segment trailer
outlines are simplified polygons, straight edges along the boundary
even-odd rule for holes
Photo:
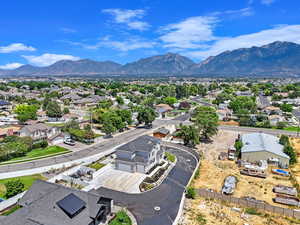
[[[298,198],[296,197],[286,195],[282,194],[277,194],[275,198],[273,198],[273,201],[276,203],[278,203],[286,205],[299,207],[300,206],[300,202]]]
[[[298,194],[297,190],[296,188],[282,185],[277,185],[273,188],[273,192],[280,194],[283,194],[296,197]]]

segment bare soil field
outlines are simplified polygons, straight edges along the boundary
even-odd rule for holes
[[[300,138],[290,138],[290,142],[294,148],[297,154],[297,163],[291,167],[291,170],[293,175],[295,179],[299,186],[300,184]]]
[[[213,138],[214,142],[209,144],[205,144],[203,143],[198,146],[198,150],[204,153],[204,158],[201,163],[200,172],[200,177],[194,181],[194,188],[208,188],[220,192],[225,178],[230,175],[236,176],[238,180],[237,186],[234,192],[233,196],[238,197],[243,197],[248,196],[255,197],[256,199],[265,201],[270,204],[282,207],[287,207],[287,206],[276,204],[272,200],[275,196],[272,190],[274,186],[279,184],[289,186],[293,186],[289,178],[282,177],[271,173],[271,168],[269,168],[268,176],[266,179],[242,175],[240,173],[239,167],[235,162],[227,160],[224,161],[218,160],[219,152],[226,152],[229,147],[234,145],[235,140],[238,136],[238,132],[228,131],[221,131]],[[300,164],[299,166],[299,172],[300,170]],[[300,147],[300,140],[299,145]]]
[[[203,198],[198,198],[195,200],[186,200],[185,205],[185,210],[181,220],[179,224],[182,225],[243,225],[247,224],[252,225],[284,225],[299,224],[300,222],[296,220],[283,217],[278,215],[266,213],[260,213],[252,209],[236,208],[234,205],[214,200],[207,200]]]

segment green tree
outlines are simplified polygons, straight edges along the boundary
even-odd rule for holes
[[[46,115],[49,117],[55,118],[59,118],[62,117],[63,114],[61,109],[59,105],[56,101],[53,101],[49,102],[46,108]]]
[[[173,105],[173,104],[177,103],[177,99],[175,97],[171,97],[170,96],[163,98],[163,102],[169,105]]]
[[[183,138],[184,144],[185,145],[193,147],[195,147],[195,145],[199,144],[199,132],[197,128],[195,126],[191,125],[183,125],[179,128],[181,129],[176,133],[176,136]]]
[[[14,111],[17,115],[17,119],[22,122],[26,122],[28,120],[36,120],[37,118],[37,107],[35,105],[31,105],[19,104],[21,105],[17,105]]]
[[[282,104],[281,106],[280,104],[280,109],[285,112],[292,112],[293,110],[293,106],[290,104]]]
[[[118,96],[117,95],[116,100],[119,105],[124,105],[124,101],[122,97]]]
[[[140,124],[145,123],[146,126],[151,125],[153,121],[154,121],[156,117],[156,113],[155,112],[152,108],[148,107],[143,107],[145,108],[140,109],[138,113],[137,119]]]
[[[24,190],[25,185],[22,183],[20,179],[16,179],[18,180],[12,180],[5,183],[6,192],[5,195],[6,198],[10,198],[15,196],[23,192]]]
[[[239,96],[235,98],[229,103],[229,107],[235,112],[233,113],[238,113],[243,110],[246,110],[250,112],[255,112],[256,108],[256,104],[253,98],[245,96]]]
[[[218,130],[218,116],[215,109],[211,107],[207,106],[200,106],[195,109],[194,118],[195,116],[195,123],[200,132],[200,137],[204,139],[205,140],[209,140],[213,135],[217,134]]]

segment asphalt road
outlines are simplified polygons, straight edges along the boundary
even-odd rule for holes
[[[224,126],[219,126],[219,129],[222,130],[226,130],[240,132],[249,132],[247,133],[256,132],[261,132],[274,135],[281,135],[281,134],[293,136],[297,136],[297,132],[281,130],[272,129],[260,128],[248,127],[230,126],[226,126],[222,125]]]
[[[150,191],[139,194],[130,194],[116,191],[105,188],[96,189],[97,194],[114,199],[115,204],[125,207],[133,213],[139,225],[172,225],[177,216],[179,209],[182,196],[189,181],[197,165],[197,161],[193,155],[184,151],[172,148],[168,148],[168,151],[176,155],[177,159],[177,162],[167,177],[160,186]],[[155,211],[153,207],[159,206],[161,211]]]
[[[0,166],[0,173],[4,173],[18,171],[31,169],[49,166],[62,163],[75,161],[76,160],[95,155],[113,148],[119,145],[124,144],[140,136],[156,129],[164,125],[164,124],[168,124],[168,121],[158,120],[153,123],[153,128],[151,129],[140,128],[132,130],[108,139],[100,143],[91,146],[87,148],[66,154],[52,157],[33,161],[13,164]]]

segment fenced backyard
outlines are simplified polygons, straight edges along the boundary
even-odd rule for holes
[[[222,194],[217,192],[210,191],[206,189],[197,189],[197,192],[199,196],[206,198],[229,202],[237,205],[241,207],[249,208],[253,208],[259,211],[269,212],[279,214],[283,216],[297,218],[295,219],[300,219],[300,210],[291,209],[279,207],[277,206],[273,206],[269,204],[256,202],[254,201],[244,199]]]

